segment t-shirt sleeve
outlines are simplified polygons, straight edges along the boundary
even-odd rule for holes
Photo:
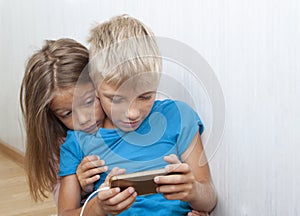
[[[177,101],[176,100],[176,105],[178,109],[178,115],[180,119],[180,127],[176,145],[177,145],[177,151],[179,156],[182,155],[191,143],[193,139],[198,131],[201,135],[204,129],[204,128],[203,124],[198,115],[190,106],[183,102]]]
[[[68,132],[68,134],[65,143],[61,146],[60,151],[60,169],[59,176],[65,176],[69,175],[76,174],[76,172],[77,168],[84,156],[84,155],[77,141],[76,136],[74,132]]]

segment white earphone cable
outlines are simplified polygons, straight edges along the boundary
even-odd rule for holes
[[[111,188],[109,187],[102,187],[104,188],[100,188],[95,191],[91,194],[90,194],[84,203],[84,205],[82,207],[80,214],[80,216],[83,216],[83,213],[86,206],[89,200],[97,193],[101,191],[107,190]]]

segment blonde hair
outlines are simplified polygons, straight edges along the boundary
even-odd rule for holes
[[[140,21],[127,15],[120,15],[112,18],[108,21],[98,25],[91,29],[88,41],[90,44],[90,76],[97,87],[100,81],[104,81],[115,86],[119,86],[126,80],[142,73],[146,73],[151,72],[153,79],[148,81],[158,83],[161,70],[162,70],[162,63],[157,43],[152,31]]]
[[[28,182],[31,194],[34,200],[37,201],[47,197],[47,192],[51,192],[54,186],[57,182],[59,155],[59,149],[66,134],[67,128],[58,119],[50,109],[51,102],[54,95],[57,90],[66,89],[75,86],[78,81],[85,82],[91,82],[88,72],[85,68],[89,60],[88,50],[81,44],[71,39],[60,39],[56,41],[47,40],[42,48],[31,56],[27,64],[20,91],[20,102],[26,130],[26,142],[25,165],[28,178]]]

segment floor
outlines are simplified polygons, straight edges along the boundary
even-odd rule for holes
[[[28,188],[24,171],[22,167],[13,161],[8,157],[0,150],[0,169],[1,173],[0,184],[0,215],[11,216],[20,216],[18,215],[27,216],[33,216],[37,215],[42,216],[52,216],[56,215],[56,207],[51,197],[43,202],[36,203],[31,199]]]

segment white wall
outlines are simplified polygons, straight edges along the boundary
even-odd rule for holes
[[[21,133],[18,97],[19,87],[24,69],[25,62],[29,55],[41,45],[43,39],[54,39],[62,37],[71,37],[85,44],[88,30],[95,21],[102,21],[116,14],[127,13],[140,19],[152,28],[156,35],[172,38],[185,43],[199,52],[213,69],[223,89],[226,105],[226,126],[221,146],[210,162],[213,177],[219,196],[219,202],[214,214],[219,216],[264,215],[300,215],[300,208],[295,201],[300,200],[300,175],[297,167],[300,163],[299,151],[300,93],[299,87],[300,57],[300,3],[296,0],[254,0],[250,1],[242,0],[221,1],[213,0],[192,1],[156,0],[138,1],[98,1],[52,0],[47,1],[31,0],[0,0],[0,84],[1,88],[0,95],[0,139],[19,149],[24,150],[23,138]]]

